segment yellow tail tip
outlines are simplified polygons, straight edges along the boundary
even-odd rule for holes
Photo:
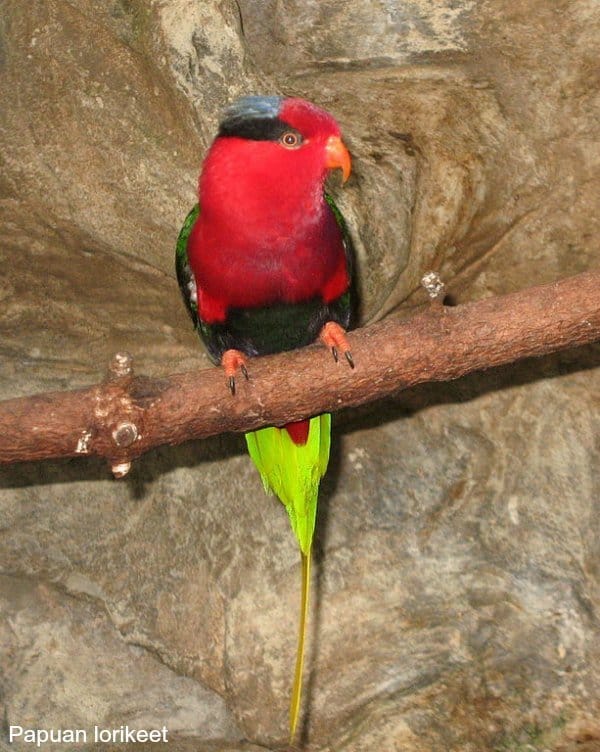
[[[293,687],[290,705],[289,722],[290,745],[293,745],[296,735],[301,706],[302,694],[303,671],[308,615],[309,599],[311,552],[310,547],[306,554],[301,552],[302,573],[301,571],[302,583],[300,605],[300,617],[296,658]]]

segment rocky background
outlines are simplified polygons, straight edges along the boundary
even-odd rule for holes
[[[198,168],[223,106],[240,93],[285,93],[307,97],[336,113],[354,157],[354,175],[340,198],[358,247],[364,322],[423,302],[418,280],[429,269],[438,269],[457,303],[560,278],[599,265],[600,9],[596,0],[157,0],[4,0],[0,5],[1,248],[0,397],[89,384],[101,378],[113,352],[132,351],[138,371],[154,375],[209,366],[181,304],[172,266],[173,246],[181,221],[194,201]],[[400,394],[392,401],[336,416],[332,467],[324,484],[319,524],[303,742],[314,752],[600,750],[600,377],[600,349],[593,347]],[[136,463],[126,481],[113,482],[105,464],[87,459],[2,468],[0,477],[0,748],[11,724],[37,728],[169,727],[169,752],[276,749],[285,743],[288,699],[295,648],[299,563],[283,509],[265,495],[238,436],[156,450]]]

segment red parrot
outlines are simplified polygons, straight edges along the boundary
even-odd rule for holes
[[[213,362],[222,364],[231,393],[235,394],[238,369],[248,379],[249,358],[303,347],[320,338],[332,351],[336,361],[341,350],[350,366],[354,365],[345,333],[351,322],[353,303],[351,291],[352,257],[351,242],[344,220],[323,185],[329,170],[341,168],[344,182],[350,174],[351,159],[335,119],[326,111],[302,99],[273,96],[246,96],[233,103],[225,112],[216,137],[205,158],[199,181],[199,202],[187,216],[177,241],[176,260],[177,276],[186,306]],[[279,427],[265,428],[245,434],[250,455],[260,473],[266,490],[275,493],[286,508],[301,551],[302,565],[302,590],[299,638],[290,712],[290,739],[294,739],[300,707],[311,554],[319,484],[328,464],[330,440],[330,415],[326,414]]]

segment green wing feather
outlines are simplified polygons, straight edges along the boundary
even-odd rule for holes
[[[191,269],[189,265],[187,248],[189,237],[200,212],[199,204],[196,204],[188,214],[181,229],[177,240],[176,247],[175,265],[177,278],[183,299],[196,329],[199,324],[197,305],[197,293],[195,280]]]
[[[249,453],[260,474],[266,491],[275,494],[284,505],[289,516],[291,525],[303,554],[308,555],[311,547],[315,523],[319,483],[326,470],[329,458],[331,417],[328,413],[311,418],[307,442],[303,445],[295,444],[285,429],[270,427],[247,433],[246,438]]]
[[[338,225],[341,230],[348,268],[349,277],[353,280],[354,262],[354,250],[351,237],[345,220],[342,214],[331,195],[325,191],[324,194],[324,198],[331,209]]]

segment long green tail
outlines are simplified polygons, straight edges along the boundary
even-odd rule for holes
[[[297,654],[290,709],[290,743],[294,740],[301,704],[302,683],[309,597],[311,549],[315,524],[319,483],[326,470],[329,458],[331,415],[325,414],[311,418],[306,443],[296,445],[285,428],[266,428],[245,434],[250,455],[259,471],[266,491],[275,494],[286,507],[292,528],[299,544],[302,562],[302,583]]]

